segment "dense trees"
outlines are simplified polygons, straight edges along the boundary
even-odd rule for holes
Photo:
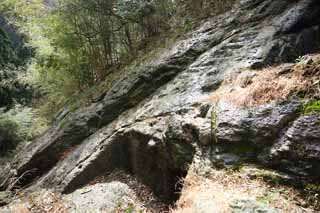
[[[168,22],[172,14],[172,10],[173,4],[171,0],[152,1],[140,0],[107,1],[103,0],[77,0],[75,1],[65,0],[57,3],[57,9],[53,12],[58,16],[60,20],[63,20],[64,30],[69,34],[63,34],[62,37],[56,39],[56,45],[68,51],[68,55],[73,56],[72,60],[77,61],[78,69],[82,73],[74,73],[78,76],[82,76],[78,80],[86,79],[86,84],[93,84],[104,79],[109,73],[112,68],[129,62],[155,38],[168,29]],[[61,30],[62,26],[59,24],[55,31]],[[86,85],[82,83],[78,85]]]
[[[9,24],[0,13],[0,156],[9,155],[15,149],[19,142],[30,140],[34,137],[42,132],[46,127],[45,120],[40,119],[34,110],[29,106],[34,96],[34,89],[22,79],[26,72],[26,65],[31,57],[32,49],[24,45],[24,36],[17,32],[16,28]]]

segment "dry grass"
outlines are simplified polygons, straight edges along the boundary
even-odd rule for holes
[[[201,169],[193,164],[190,168],[187,177],[183,180],[184,186],[179,200],[175,209],[171,209],[171,213],[197,213],[199,209],[204,209],[208,212],[219,213],[231,213],[230,203],[235,199],[252,198],[270,207],[275,208],[283,212],[297,213],[304,212],[316,212],[309,209],[301,207],[305,202],[299,191],[291,187],[273,183],[271,184],[265,180],[265,176],[276,180],[282,175],[272,171],[266,170],[249,165],[245,166],[238,170],[218,170],[211,168],[207,169],[205,175],[199,175]],[[138,199],[122,201],[118,208],[111,211],[106,210],[105,212],[113,212],[117,213],[128,212],[142,212],[146,213],[159,212],[168,212],[167,206],[157,201],[149,188],[138,182],[138,181],[122,171],[117,171],[109,175],[97,178],[91,184],[116,180],[126,183],[135,193]],[[65,201],[61,195],[48,191],[29,194],[18,194],[19,200],[12,203],[5,209],[0,209],[0,213],[4,210],[9,210],[14,213],[29,213],[33,212],[50,213],[60,213],[70,212],[70,204]]]
[[[14,213],[67,213],[69,208],[67,203],[63,200],[61,196],[52,192],[48,191],[40,191],[42,192],[34,193],[21,193],[17,196],[20,198],[16,200],[6,207],[2,209],[0,209],[0,212],[4,212],[8,211]]]
[[[275,100],[287,99],[288,97],[297,95],[300,92],[304,98],[308,98],[313,95],[320,93],[320,54],[316,54],[314,55],[304,56],[291,68],[284,69],[282,66],[266,68],[262,70],[246,70],[226,76],[224,81],[219,89],[215,91],[204,100],[214,103],[221,101],[226,101],[238,106],[255,106],[265,104]]]
[[[111,213],[138,212],[143,213],[147,213],[168,212],[168,205],[164,204],[155,196],[150,188],[140,182],[135,178],[125,172],[121,170],[117,170],[107,175],[98,177],[89,183],[89,185],[94,185],[98,183],[105,183],[109,182],[118,181],[127,184],[134,194],[131,199],[130,197],[119,200],[119,206],[115,209],[102,209],[101,212]],[[9,211],[13,213],[62,213],[73,212],[73,205],[72,201],[67,201],[62,195],[46,190],[41,190],[43,191],[30,193],[26,192],[22,192],[17,195],[17,200],[13,202],[4,208],[0,209],[0,213],[5,211]]]
[[[268,184],[263,178],[261,174],[265,174],[276,177],[277,173],[252,167],[251,166],[245,167],[238,171],[219,170],[211,169],[210,175],[205,176],[198,175],[197,169],[193,165],[190,170],[185,180],[185,183],[180,200],[177,203],[177,208],[171,212],[176,213],[197,213],[199,209],[199,204],[202,200],[205,203],[212,203],[213,209],[207,209],[207,211],[218,213],[227,213],[232,212],[229,205],[234,199],[252,198],[272,208],[278,209],[282,212],[289,212],[293,213],[304,212],[314,212],[310,209],[307,209],[300,206],[304,202],[297,190],[289,186],[275,185]]]

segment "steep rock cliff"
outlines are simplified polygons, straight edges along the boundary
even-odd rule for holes
[[[36,140],[23,151],[8,170],[0,175],[1,182],[6,186],[12,177],[20,177],[28,171],[28,175],[21,179],[20,184],[25,185],[33,182],[33,188],[51,188],[63,192],[71,192],[86,184],[98,176],[120,168],[127,170],[152,187],[156,194],[168,201],[173,199],[177,176],[183,176],[187,165],[191,163],[195,155],[203,155],[211,166],[223,167],[244,162],[251,162],[278,169],[297,175],[316,179],[320,179],[320,143],[320,114],[303,115],[301,101],[283,97],[288,100],[275,99],[264,103],[243,107],[228,101],[211,100],[212,94],[219,89],[228,76],[245,72],[249,73],[246,78],[250,80],[250,73],[258,73],[261,69],[269,66],[294,61],[298,56],[318,51],[320,46],[320,2],[316,0],[279,0],[242,0],[232,10],[206,22],[197,30],[189,34],[186,39],[178,42],[154,60],[146,62],[124,77],[90,106],[74,112],[63,111],[58,117],[54,125],[41,137]]]

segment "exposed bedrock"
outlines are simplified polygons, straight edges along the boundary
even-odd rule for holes
[[[209,20],[183,40],[178,42],[153,61],[148,61],[125,76],[89,107],[73,112],[63,112],[51,129],[31,144],[19,155],[13,166],[17,177],[29,170],[38,169],[23,180],[24,185],[38,178],[34,186],[53,188],[63,192],[71,192],[102,174],[110,172],[116,168],[123,168],[131,172],[153,188],[157,194],[167,199],[173,196],[177,176],[181,176],[197,150],[212,150],[210,158],[214,165],[228,165],[245,160],[257,162],[283,169],[301,175],[308,175],[319,178],[320,153],[319,149],[320,137],[319,115],[301,116],[301,103],[295,100],[275,102],[261,106],[249,108],[236,107],[230,103],[220,102],[214,105],[205,101],[207,96],[219,87],[226,74],[243,70],[262,68],[274,64],[294,61],[298,56],[316,51],[320,46],[320,2],[316,0],[302,0],[298,1],[286,0],[242,0],[233,10]],[[13,174],[9,172],[1,175],[0,180]]]

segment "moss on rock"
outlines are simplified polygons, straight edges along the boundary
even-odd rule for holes
[[[305,106],[304,110],[304,114],[308,114],[316,112],[320,113],[320,100],[313,100],[311,101]]]

